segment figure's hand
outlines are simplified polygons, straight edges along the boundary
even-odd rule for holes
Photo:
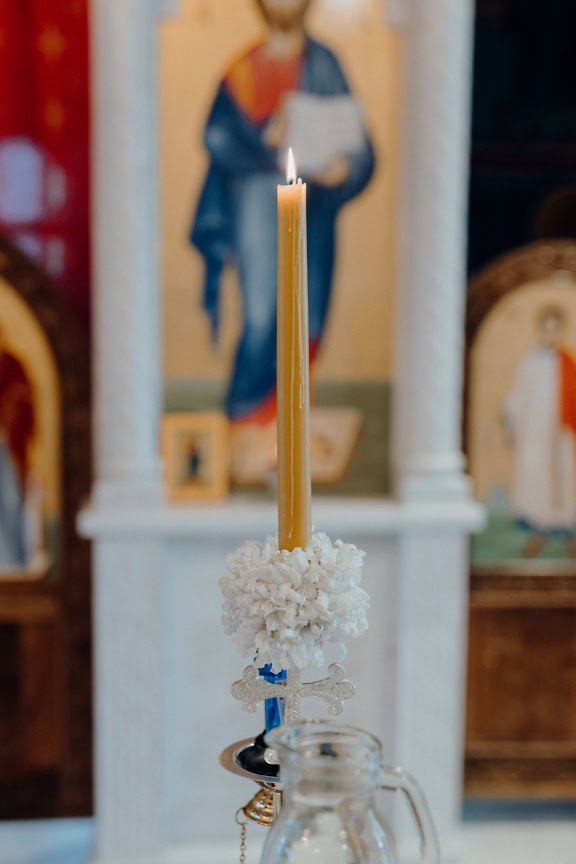
[[[343,155],[337,155],[332,158],[324,170],[314,175],[311,179],[317,184],[325,188],[335,188],[344,184],[350,175],[350,167],[347,158]]]
[[[283,144],[287,133],[287,120],[285,112],[282,107],[272,116],[265,128],[263,135],[265,144],[272,149],[280,148]]]

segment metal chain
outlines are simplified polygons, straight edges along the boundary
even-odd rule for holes
[[[246,864],[246,845],[247,825],[247,821],[240,821],[239,815],[243,812],[241,807],[236,813],[235,820],[240,827],[240,849],[239,864]]]

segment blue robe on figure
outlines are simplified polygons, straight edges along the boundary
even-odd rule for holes
[[[276,357],[276,186],[285,180],[278,171],[277,151],[264,144],[264,131],[269,118],[254,120],[238,103],[226,77],[219,88],[205,128],[204,142],[210,156],[210,165],[191,230],[190,240],[204,257],[206,265],[203,306],[210,319],[214,337],[217,333],[220,283],[223,267],[233,264],[237,267],[243,308],[243,327],[236,353],[225,409],[231,421],[267,417],[266,405],[275,408]],[[340,187],[326,189],[308,179],[307,196],[309,318],[311,358],[319,345],[324,329],[330,297],[335,253],[335,223],[340,208],[366,186],[374,169],[374,150],[366,133],[362,151],[347,156],[350,175]],[[347,83],[334,54],[320,43],[308,38],[299,65],[295,90],[326,97],[350,93]]]

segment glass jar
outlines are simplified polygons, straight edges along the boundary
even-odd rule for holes
[[[392,832],[376,809],[374,798],[377,790],[382,788],[402,791],[407,797],[420,839],[421,861],[427,864],[439,864],[440,859],[435,829],[423,794],[416,782],[402,771],[382,765],[380,741],[363,730],[333,722],[312,720],[285,725],[267,732],[266,741],[277,756],[283,793],[282,805],[278,816],[268,831],[260,864],[397,864],[398,856]]]

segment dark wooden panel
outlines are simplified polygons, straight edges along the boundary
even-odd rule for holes
[[[63,755],[63,742],[66,731],[66,715],[62,708],[63,664],[64,654],[61,643],[61,622],[57,615],[52,620],[34,624],[0,625],[0,646],[6,650],[0,673],[0,783],[14,782],[22,775],[39,775],[57,771]]]
[[[576,608],[471,608],[468,674],[469,685],[466,746],[471,748],[479,742],[576,741]]]
[[[62,760],[63,742],[66,731],[66,715],[61,706],[63,678],[63,653],[60,634],[62,623],[58,618],[50,623],[23,626],[20,631],[21,675],[22,747],[22,763],[30,773],[54,770]]]
[[[523,758],[507,758],[500,754],[490,758],[479,759],[467,756],[465,766],[465,795],[469,797],[528,799],[545,799],[552,800],[576,798],[576,758],[567,758],[549,755],[538,758],[534,756]]]
[[[3,773],[11,773],[18,758],[18,754],[15,745],[18,733],[20,716],[19,707],[20,688],[19,683],[19,634],[18,627],[14,624],[0,626],[0,765]]]
[[[28,775],[21,774],[7,781],[0,780],[0,812],[4,820],[21,820],[29,819],[32,812],[35,819],[46,819],[60,817],[61,779],[57,771],[47,773]]]

